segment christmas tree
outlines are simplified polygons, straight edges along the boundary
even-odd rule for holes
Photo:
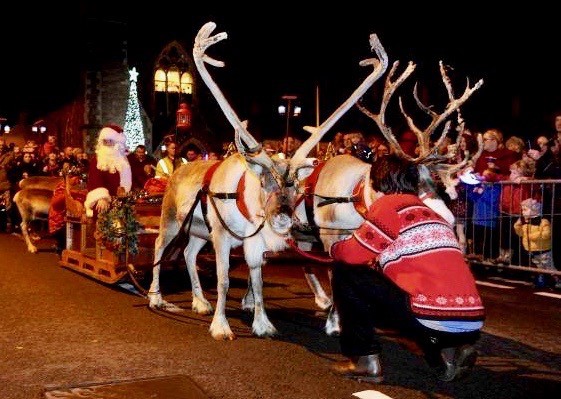
[[[137,81],[138,73],[134,67],[129,71],[130,77],[130,85],[129,96],[124,127],[124,132],[126,139],[126,145],[130,152],[133,152],[138,145],[145,145],[145,140],[141,118],[137,92]]]

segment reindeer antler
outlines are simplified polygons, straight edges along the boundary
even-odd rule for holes
[[[215,22],[208,22],[200,29],[195,39],[193,50],[194,61],[198,71],[207,86],[216,99],[224,114],[235,130],[239,131],[240,136],[246,143],[250,149],[258,149],[259,144],[247,130],[245,125],[239,118],[206,68],[205,63],[211,64],[216,67],[224,67],[225,63],[215,59],[206,54],[206,50],[211,46],[227,38],[227,33],[223,32],[210,36],[216,27]]]
[[[235,133],[235,141],[239,151],[243,147],[241,144],[242,140],[248,149],[242,153],[250,156],[253,163],[257,163],[268,169],[273,175],[279,186],[283,185],[282,173],[271,159],[262,148],[261,144],[247,131],[247,123],[241,121],[206,68],[205,63],[218,67],[222,67],[226,64],[207,55],[206,50],[211,46],[227,38],[227,34],[223,32],[210,37],[216,26],[215,22],[207,22],[199,31],[195,39],[193,50],[194,62],[201,77],[217,101],[224,114],[234,129]]]
[[[290,172],[289,176],[293,176],[297,167],[317,144],[325,134],[358,100],[386,71],[388,64],[388,58],[385,50],[376,34],[371,34],[369,41],[371,48],[376,54],[378,58],[372,58],[361,61],[358,65],[363,66],[371,65],[373,70],[347,100],[342,104],[318,127],[305,126],[304,129],[312,135],[299,147],[290,161]]]
[[[426,106],[420,101],[417,91],[417,84],[415,84],[413,91],[413,96],[419,108],[431,117],[432,121],[423,131],[414,123],[412,118],[405,112],[401,98],[399,98],[399,106],[402,114],[406,120],[410,129],[417,137],[420,151],[419,156],[415,158],[403,152],[391,128],[385,123],[384,116],[388,103],[396,89],[409,77],[415,68],[414,64],[410,62],[406,70],[402,73],[398,79],[392,82],[391,79],[398,65],[396,61],[386,80],[382,102],[379,114],[372,113],[360,104],[357,104],[361,110],[365,114],[375,121],[384,136],[399,156],[417,163],[438,163],[446,160],[446,157],[437,157],[436,150],[446,137],[452,123],[446,119],[454,112],[458,112],[459,123],[463,123],[460,113],[459,108],[474,92],[480,88],[483,83],[483,79],[479,80],[473,87],[470,87],[469,78],[463,94],[459,97],[455,98],[453,92],[451,83],[441,60],[440,65],[441,76],[448,93],[449,101],[444,111],[441,113],[434,112],[431,107]],[[443,131],[433,147],[431,147],[431,142],[430,138],[432,134],[443,122],[446,122]]]
[[[416,66],[413,62],[409,62],[406,68],[396,80],[392,81],[392,78],[396,71],[399,65],[399,61],[395,61],[385,80],[383,95],[379,113],[375,114],[367,109],[359,101],[356,106],[366,115],[372,119],[378,126],[383,135],[396,152],[398,156],[412,160],[410,156],[403,151],[391,129],[385,122],[385,112],[390,101],[397,88],[412,74],[416,67]]]

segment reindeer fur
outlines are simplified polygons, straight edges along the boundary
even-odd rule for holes
[[[238,153],[224,160],[218,167],[212,177],[209,188],[211,193],[235,193],[240,179],[245,173],[245,190],[243,194],[251,219],[247,220],[237,207],[235,199],[214,199],[218,211],[228,228],[241,237],[248,237],[241,240],[233,236],[222,224],[208,198],[208,213],[207,218],[211,228],[210,233],[205,223],[200,202],[196,203],[197,194],[201,190],[205,173],[216,161],[199,161],[183,165],[171,177],[163,199],[159,236],[156,240],[153,277],[149,292],[150,306],[172,310],[181,310],[164,301],[160,292],[159,279],[160,266],[158,264],[164,249],[177,234],[191,208],[195,207],[189,232],[189,241],[184,251],[184,255],[192,289],[192,310],[199,314],[210,314],[213,308],[204,295],[197,272],[196,259],[197,255],[207,241],[212,242],[216,257],[217,279],[217,300],[216,307],[209,331],[215,339],[226,339],[233,340],[235,336],[230,327],[225,314],[226,301],[229,284],[229,256],[232,249],[243,245],[245,259],[250,270],[248,290],[242,301],[242,309],[253,310],[254,316],[252,327],[253,333],[259,336],[270,336],[276,334],[276,329],[267,317],[263,299],[261,269],[264,263],[263,255],[264,251],[278,251],[287,248],[284,233],[288,232],[291,226],[290,215],[274,213],[280,203],[274,193],[265,190],[261,180],[270,178],[257,166],[252,166]],[[259,227],[265,217],[270,217],[258,233],[250,237]],[[276,226],[276,232],[271,225]]]

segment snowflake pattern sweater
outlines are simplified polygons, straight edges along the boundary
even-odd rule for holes
[[[476,287],[474,278],[462,254],[456,237],[450,225],[433,211],[422,203],[417,196],[408,194],[390,194],[382,197],[374,202],[369,210],[366,221],[348,238],[334,244],[330,250],[333,258],[353,265],[368,265],[380,271],[395,284],[409,294],[412,312],[418,317],[439,320],[483,320],[485,316],[483,303]]]

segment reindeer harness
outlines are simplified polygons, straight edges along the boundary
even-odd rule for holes
[[[305,180],[303,193],[296,201],[295,208],[304,200],[305,210],[309,225],[316,229],[319,227],[315,225],[314,218],[314,197],[320,197],[323,201],[319,202],[317,206],[321,207],[332,204],[339,203],[353,203],[356,211],[365,219],[368,211],[364,198],[364,180],[361,180],[354,188],[351,196],[343,197],[331,197],[315,194],[315,190],[319,177],[321,171],[325,165],[325,162],[321,162]]]
[[[247,220],[251,222],[251,217],[248,210],[243,193],[245,189],[245,172],[241,177],[237,186],[236,192],[226,193],[213,193],[209,188],[213,175],[222,162],[221,160],[212,165],[206,172],[203,178],[203,183],[200,192],[203,195],[200,195],[201,207],[204,220],[209,231],[212,230],[207,218],[208,210],[207,198],[211,204],[222,226],[232,235],[236,238],[242,240],[254,236],[263,228],[265,222],[265,218],[256,230],[251,234],[245,237],[239,235],[233,231],[228,227],[218,211],[214,199],[235,199],[238,209]]]

